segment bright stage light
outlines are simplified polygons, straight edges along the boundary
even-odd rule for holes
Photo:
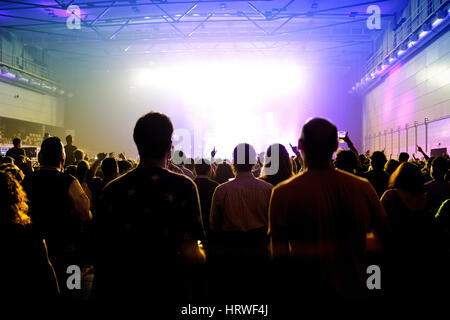
[[[299,110],[293,108],[292,101],[298,101],[298,95],[306,89],[305,70],[294,61],[232,59],[228,60],[194,61],[179,63],[170,63],[137,70],[132,75],[131,85],[141,89],[141,94],[150,96],[152,91],[162,96],[167,95],[172,101],[176,100],[178,113],[172,117],[187,115],[178,126],[188,125],[190,131],[198,130],[201,138],[194,142],[194,152],[185,151],[192,156],[208,155],[213,146],[218,147],[218,157],[229,158],[235,144],[245,141],[253,144],[258,151],[265,151],[269,144],[276,142],[288,144],[289,142],[296,143],[298,133],[293,130],[286,130],[286,123],[280,123],[278,112],[282,111],[291,113],[293,122]]]

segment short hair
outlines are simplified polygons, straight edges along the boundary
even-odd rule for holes
[[[401,162],[405,162],[409,160],[409,154],[406,152],[401,152],[398,157],[398,161]]]
[[[196,161],[195,166],[195,170],[198,176],[199,175],[206,175],[210,172],[211,168],[210,162],[206,159],[200,159],[200,161]]]
[[[16,138],[13,139],[12,142],[14,146],[17,146],[21,144],[21,139],[16,137]]]
[[[133,138],[141,158],[146,157],[159,159],[164,157],[168,152],[172,143],[173,125],[169,117],[159,112],[152,111],[138,119],[133,132]]]
[[[256,152],[254,148],[250,144],[246,143],[241,143],[236,146],[233,151],[233,164],[237,172],[243,171],[246,172],[251,171],[256,162]]]
[[[354,170],[357,168],[358,164],[357,156],[353,151],[349,150],[342,149],[337,152],[335,166],[339,169],[349,172],[354,173]]]
[[[104,159],[101,164],[101,167],[104,179],[105,178],[109,178],[113,177],[117,175],[119,171],[117,162],[115,158],[110,157]]]
[[[71,144],[72,140],[72,136],[71,135],[67,135],[66,138],[66,142],[69,143],[70,142]]]
[[[422,194],[424,191],[424,179],[422,174],[418,166],[412,163],[408,162],[404,162],[397,168],[391,176],[389,182],[389,188],[398,188],[406,191],[412,194]]]
[[[337,148],[338,144],[338,138],[336,126],[328,120],[321,118],[313,118],[303,125],[300,139],[302,146],[302,150],[309,159],[321,161],[330,161],[334,152]]]
[[[386,162],[384,169],[389,175],[393,174],[393,172],[397,169],[400,164],[397,160],[393,159],[391,159]]]
[[[431,176],[436,180],[443,181],[446,174],[449,168],[449,163],[447,159],[441,156],[435,158],[432,162],[431,167]]]
[[[371,164],[373,169],[379,169],[383,170],[385,165],[387,161],[386,155],[381,151],[377,151],[373,152],[370,158],[371,160]]]
[[[84,156],[84,151],[80,149],[77,149],[73,151],[73,155],[75,159],[75,161],[79,161],[83,160]]]
[[[42,142],[39,157],[39,161],[41,165],[46,166],[52,166],[59,167],[63,160],[64,148],[61,141],[58,137],[49,137]]]

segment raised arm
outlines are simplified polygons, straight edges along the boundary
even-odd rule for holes
[[[420,152],[424,157],[426,161],[429,160],[429,156],[425,153],[421,147],[417,145],[417,149],[419,153]]]

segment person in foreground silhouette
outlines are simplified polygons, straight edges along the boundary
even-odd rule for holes
[[[210,216],[211,242],[210,251],[216,267],[221,266],[213,277],[214,296],[221,300],[231,296],[238,298],[256,298],[256,294],[262,294],[263,285],[264,265],[267,261],[268,255],[266,237],[267,239],[268,209],[270,196],[273,185],[255,177],[252,172],[252,168],[256,161],[256,152],[252,146],[243,143],[236,146],[233,152],[233,165],[237,174],[234,180],[223,183],[216,188],[212,200]]]
[[[51,298],[56,298],[58,294],[58,286],[52,265],[48,259],[47,248],[44,240],[34,227],[28,213],[28,208],[26,195],[21,186],[8,171],[0,170],[0,247],[2,255],[2,265],[1,269],[4,276],[2,280],[2,289],[4,293],[3,302],[8,301],[17,303],[20,301],[39,301]]]
[[[65,154],[61,140],[56,137],[49,137],[42,142],[39,158],[40,168],[24,178],[23,185],[28,197],[30,205],[30,216],[34,225],[46,241],[48,248],[50,260],[54,267],[60,284],[61,294],[68,298],[73,292],[67,289],[66,282],[67,276],[67,266],[80,264],[79,257],[80,253],[77,247],[80,234],[81,222],[91,221],[90,203],[89,199],[76,178],[61,171],[64,164]]]
[[[145,302],[153,307],[169,302],[184,301],[192,298],[187,288],[198,282],[190,266],[203,263],[205,258],[198,244],[204,237],[200,207],[197,189],[193,181],[183,175],[172,172],[166,169],[172,143],[173,124],[166,115],[156,112],[150,112],[139,119],[135,126],[133,135],[140,157],[140,162],[137,168],[110,182],[105,188],[101,197],[96,220],[96,261],[94,265],[94,292],[96,299],[104,301],[115,300],[120,301],[129,300]],[[191,280],[194,284],[187,284]]]
[[[385,212],[374,189],[368,181],[332,167],[331,159],[338,146],[337,128],[330,122],[318,117],[307,122],[303,127],[298,147],[301,151],[305,168],[299,174],[275,187],[272,193],[269,212],[269,229],[271,257],[282,266],[275,274],[275,283],[282,284],[274,291],[279,293],[278,297],[294,298],[303,297],[310,299],[319,298],[362,298],[367,296],[365,256],[367,234],[373,232],[381,242],[385,241],[388,228]]]

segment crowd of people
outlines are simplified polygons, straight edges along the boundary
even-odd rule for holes
[[[338,149],[337,127],[325,119],[315,118],[304,124],[297,146],[290,146],[295,156],[291,157],[285,146],[276,143],[269,146],[266,152],[258,155],[250,144],[242,143],[235,147],[231,161],[215,159],[215,148],[208,159],[193,159],[172,147],[173,124],[163,113],[151,112],[137,120],[133,135],[139,154],[139,163],[120,155],[100,153],[89,162],[82,150],[73,145],[71,136],[66,136],[66,145],[57,137],[48,137],[42,143],[38,158],[40,167],[34,168],[21,148],[19,139],[14,139],[14,147],[1,159],[0,174],[3,250],[8,276],[4,287],[10,298],[117,300],[144,300],[157,304],[161,301],[222,301],[230,298],[265,302],[295,300],[299,297],[341,299],[365,299],[406,295],[424,295],[450,282],[446,271],[450,250],[450,161],[448,155],[431,158],[419,147],[423,161],[402,152],[397,159],[388,159],[383,151],[359,154],[348,136],[344,137],[349,149]],[[93,277],[92,286],[82,294],[68,285],[68,267],[76,265]],[[368,265],[378,265],[382,272],[381,289],[373,291],[367,287]]]

